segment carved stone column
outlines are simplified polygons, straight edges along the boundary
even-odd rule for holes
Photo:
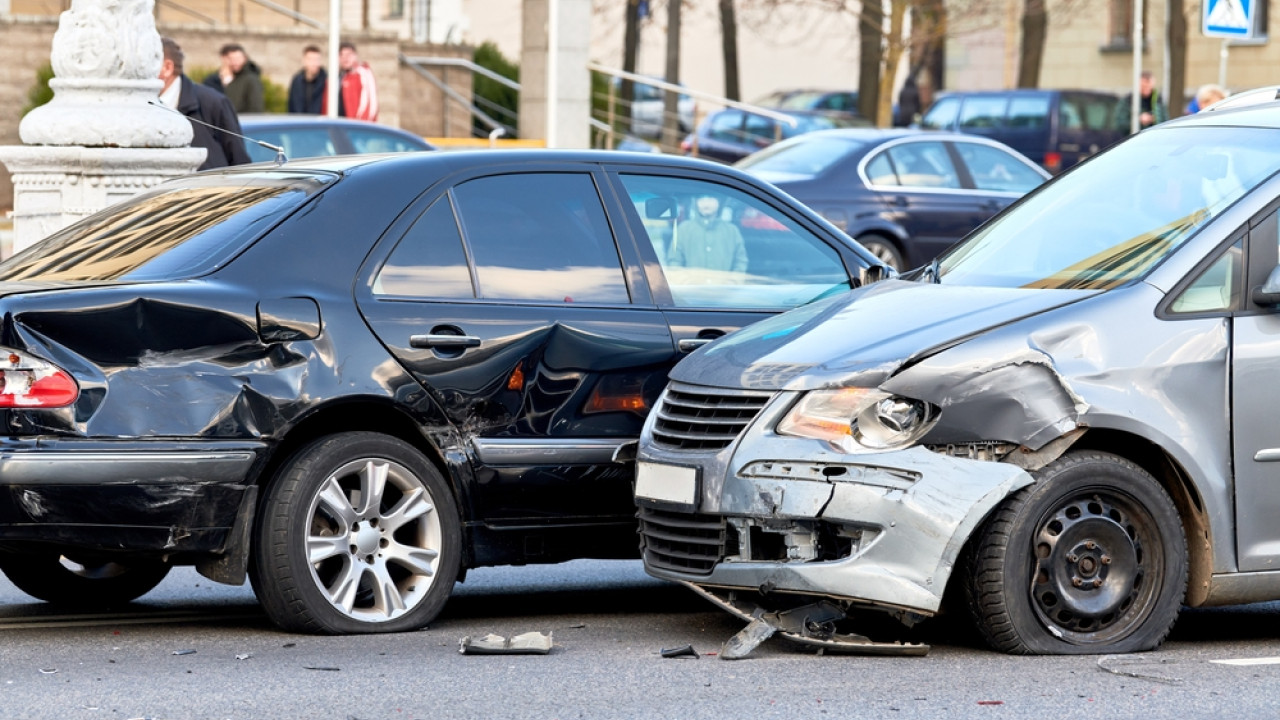
[[[71,8],[62,14],[52,43],[51,62],[56,77],[50,81],[54,99],[23,117],[18,133],[25,145],[0,147],[0,159],[10,170],[14,185],[14,250],[20,250],[67,225],[168,178],[190,173],[204,161],[205,150],[188,147],[192,136],[190,123],[184,116],[152,104],[163,86],[158,77],[162,60],[161,41],[154,24],[153,0],[73,0]]]

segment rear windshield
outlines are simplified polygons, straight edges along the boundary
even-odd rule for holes
[[[737,167],[755,172],[759,171],[785,173],[806,177],[814,177],[866,146],[865,142],[853,138],[824,136],[809,136],[777,144],[753,154],[737,164]]]
[[[165,185],[120,203],[69,227],[0,263],[0,281],[94,282],[109,281],[161,281],[193,276],[212,270],[236,254],[334,179],[331,175],[272,172],[198,176]]]

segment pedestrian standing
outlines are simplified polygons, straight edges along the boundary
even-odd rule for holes
[[[327,73],[323,66],[321,49],[315,45],[309,45],[304,49],[302,69],[293,76],[288,94],[287,109],[289,113],[316,114],[325,114],[327,107]]]
[[[236,114],[226,96],[212,89],[196,83],[183,73],[184,55],[179,45],[171,39],[162,37],[163,59],[158,78],[164,83],[159,98],[162,104],[190,118],[193,132],[192,147],[204,147],[207,152],[205,161],[198,169],[203,170],[250,162]]]
[[[221,92],[226,95],[237,113],[260,113],[265,111],[264,94],[260,69],[256,63],[249,59],[242,45],[230,43],[222,46],[220,53],[221,64],[218,72],[207,77],[204,81],[205,85]]]
[[[1155,88],[1153,76],[1150,71],[1144,71],[1140,74],[1139,91],[1139,116],[1138,131],[1168,120],[1168,113],[1160,97],[1159,91]],[[1117,126],[1127,131],[1131,128],[1133,93],[1126,94],[1117,112]]]
[[[340,46],[339,56],[341,97],[340,113],[344,116],[367,121],[376,121],[378,116],[378,103],[376,87],[372,70],[366,62],[361,61],[353,43],[343,42]]]

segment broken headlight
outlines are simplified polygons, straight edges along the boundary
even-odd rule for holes
[[[868,388],[842,388],[809,392],[791,410],[776,427],[780,434],[825,440],[841,451],[851,453],[894,450],[912,446],[937,423],[939,410],[929,403]]]

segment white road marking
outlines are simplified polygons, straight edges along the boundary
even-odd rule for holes
[[[1280,664],[1280,657],[1264,657],[1260,658],[1248,658],[1226,659],[1210,660],[1211,663],[1227,665],[1240,666],[1273,665]]]

